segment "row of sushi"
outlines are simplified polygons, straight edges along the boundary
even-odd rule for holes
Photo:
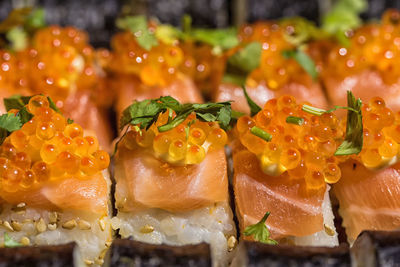
[[[122,30],[114,36],[110,42],[111,50],[90,47],[87,34],[73,27],[45,26],[43,10],[25,8],[13,11],[7,19],[0,24],[0,47],[0,96],[29,95],[44,93],[52,98],[57,106],[64,114],[98,135],[100,144],[106,151],[111,152],[113,139],[117,136],[117,121],[125,108],[135,100],[143,100],[169,95],[184,103],[199,103],[209,100],[216,102],[231,101],[234,111],[249,112],[241,86],[246,83],[249,95],[260,106],[270,99],[288,94],[296,97],[300,101],[306,101],[323,108],[346,104],[346,91],[349,90],[366,102],[377,94],[385,100],[388,107],[396,111],[400,108],[399,64],[397,59],[400,49],[399,10],[387,10],[380,21],[369,22],[358,27],[348,28],[342,39],[302,18],[287,18],[277,21],[266,21],[243,25],[238,29],[201,29],[191,27],[190,17],[184,17],[181,29],[139,16],[119,18],[115,24]],[[1,104],[0,109],[5,113],[5,108]]]
[[[112,266],[207,266],[251,266],[275,264],[351,265],[348,246],[339,246],[338,232],[353,246],[353,263],[362,266],[397,266],[400,222],[400,181],[397,162],[400,139],[399,86],[396,57],[399,49],[399,11],[388,10],[380,23],[369,23],[346,33],[346,45],[302,19],[262,22],[243,26],[240,31],[195,29],[186,17],[182,30],[140,17],[127,17],[116,22],[124,31],[114,36],[111,51],[93,49],[88,43],[86,34],[74,28],[42,25],[40,10],[23,9],[12,12],[0,29],[6,29],[6,43],[0,58],[0,94],[4,99],[3,114],[0,118],[1,139],[0,172],[0,239],[6,247],[0,257],[11,265],[32,266],[32,259],[47,260],[53,264],[100,266],[108,258]],[[108,113],[112,107],[119,118],[120,136],[112,147],[113,131]],[[335,219],[342,218],[345,232],[336,230]],[[115,239],[116,231],[123,238],[130,238],[135,241]],[[356,239],[363,230],[377,230],[389,232],[366,232]],[[44,247],[76,241],[78,249],[72,244]],[[339,214],[333,214],[332,205],[339,208]],[[108,152],[112,152],[115,146],[111,164]],[[214,100],[204,104],[203,97]],[[254,240],[268,245],[245,241]]]
[[[48,95],[6,97],[3,102],[8,112],[0,116],[1,142],[0,167],[0,240],[4,244],[5,265],[28,266],[34,260],[54,261],[57,250],[77,266],[169,266],[258,266],[266,264],[300,264],[346,266],[396,266],[400,263],[398,258],[400,217],[399,162],[400,113],[394,113],[379,96],[364,104],[348,90],[348,105],[325,111],[306,103],[298,103],[293,96],[286,95],[267,101],[261,109],[243,90],[253,115],[237,115],[231,108],[231,102],[181,103],[169,96],[134,102],[124,110],[120,123],[125,130],[116,143],[112,165],[108,153],[100,149],[98,140],[70,118],[66,119]],[[337,202],[349,244],[355,249],[352,262],[348,246],[339,246],[331,200]],[[336,109],[347,109],[347,118],[340,119],[334,113]],[[229,197],[233,198],[239,228],[238,234]],[[228,173],[233,174],[231,181],[234,193],[230,196]],[[115,239],[117,234],[135,241]],[[382,232],[365,232],[359,236],[365,230],[378,230]],[[39,246],[65,244],[60,247]],[[33,250],[19,246],[36,246]],[[76,241],[78,250],[71,243]]]

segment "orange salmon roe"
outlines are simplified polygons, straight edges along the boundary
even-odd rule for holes
[[[158,121],[147,130],[142,130],[139,132],[133,128],[129,130],[123,140],[124,146],[128,149],[147,148],[153,151],[156,156],[170,163],[177,164],[197,164],[203,161],[208,151],[211,151],[223,148],[228,140],[226,132],[220,128],[217,123],[211,122],[202,122],[196,119],[194,114],[189,115],[185,121],[176,127],[165,132],[159,132],[157,127],[165,124],[169,114],[165,113],[159,116]]]
[[[340,78],[344,78],[350,75],[358,73],[366,69],[372,69],[379,72],[385,83],[390,84],[397,82],[400,74],[400,67],[398,63],[400,56],[400,36],[399,11],[395,10],[388,10],[383,14],[381,22],[372,22],[364,25],[352,33],[349,39],[350,45],[347,47],[337,44],[328,55],[328,60],[326,70],[326,75],[334,75]]]
[[[334,183],[338,181],[340,177],[340,170],[337,164],[331,162],[331,158],[336,150],[340,140],[342,140],[343,132],[339,128],[339,121],[333,113],[327,113],[320,116],[316,116],[302,111],[302,105],[298,105],[294,97],[285,95],[275,99],[269,100],[258,114],[253,117],[245,116],[239,118],[236,127],[236,132],[242,144],[251,152],[257,155],[260,160],[261,168],[267,173],[275,176],[287,172],[291,179],[305,179],[306,184],[308,189],[315,190],[324,188],[326,183]],[[265,141],[250,132],[250,129],[255,125],[273,136],[270,142]],[[304,121],[302,125],[291,124],[286,122],[288,115],[302,118]]]
[[[53,179],[61,179],[64,177],[73,176],[82,179],[101,171],[108,167],[110,160],[108,153],[98,149],[98,142],[96,137],[90,136],[82,137],[83,133],[82,127],[75,123],[70,124],[66,124],[64,119],[60,114],[49,108],[49,103],[46,96],[38,95],[31,98],[27,106],[28,109],[33,113],[34,117],[19,130],[15,131],[7,138],[1,146],[0,155],[0,172],[1,190],[8,192],[16,192],[20,190],[27,190]]]

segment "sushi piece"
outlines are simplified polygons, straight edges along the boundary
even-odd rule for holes
[[[333,186],[333,192],[338,200],[340,205],[339,212],[343,219],[343,225],[346,229],[347,237],[351,244],[363,230],[397,230],[400,226],[400,214],[398,211],[400,207],[400,181],[398,157],[399,137],[399,114],[393,112],[385,106],[385,101],[379,97],[375,97],[368,102],[363,104],[362,110],[363,122],[363,144],[361,152],[357,155],[353,155],[340,165],[342,176],[340,180]]]
[[[351,267],[351,258],[348,245],[344,244],[336,247],[308,247],[284,245],[277,246],[262,244],[258,242],[242,241],[238,247],[236,256],[231,266],[234,267],[273,266],[290,266],[294,267],[307,266],[327,266],[334,267],[338,266],[347,267]]]
[[[307,49],[305,52],[297,50],[295,45],[288,41],[290,32],[295,35],[296,24],[292,24],[287,22],[258,22],[256,23],[242,26],[239,33],[240,45],[230,52],[231,57],[228,60],[227,75],[215,92],[213,99],[216,101],[226,101],[233,100],[232,109],[243,112],[250,113],[244,96],[241,85],[245,83],[249,95],[258,105],[262,105],[270,99],[279,97],[283,95],[293,95],[300,101],[307,101],[320,107],[327,108],[327,102],[323,92],[316,78],[317,73],[315,66],[311,65],[311,72],[307,73],[295,58],[300,52],[302,57],[312,62],[307,53]],[[234,68],[232,74],[240,70],[249,72],[243,81],[236,81],[228,78],[230,64]],[[254,52],[258,49],[258,53]],[[231,55],[233,51],[235,54]]]
[[[92,264],[99,267],[102,263],[104,255],[112,240],[112,233],[110,221],[109,196],[110,183],[109,174],[107,169],[110,161],[108,153],[99,149],[98,139],[94,136],[85,136],[82,127],[78,124],[64,118],[55,107],[53,102],[43,95],[38,95],[28,98],[15,98],[6,100],[14,106],[8,113],[1,116],[3,142],[1,146],[0,199],[1,214],[0,243],[7,246],[6,237],[22,245],[55,245],[76,242],[79,246],[82,257],[82,263]]]
[[[323,68],[321,77],[330,102],[334,105],[344,105],[346,102],[346,91],[350,90],[364,101],[367,101],[378,94],[385,100],[388,107],[394,110],[400,110],[400,99],[399,74],[400,68],[398,62],[398,56],[400,47],[398,43],[399,36],[399,11],[395,10],[388,10],[384,13],[381,22],[369,22],[353,32],[348,40],[350,44],[347,47],[339,43],[332,47],[327,57],[326,64]]]
[[[81,260],[79,250],[75,243],[66,243],[68,244],[59,245],[27,247],[0,248],[0,265],[6,267],[36,267],[45,266],[52,267],[75,266],[81,266]]]
[[[113,243],[109,251],[109,264],[114,267],[135,266],[179,266],[207,267],[211,267],[211,261],[210,248],[208,244],[204,243],[193,245],[174,246],[162,245],[154,245],[131,240],[125,239],[116,239]]]
[[[354,244],[352,248],[352,252],[354,256],[355,262],[355,266],[377,267],[380,266],[398,266],[400,263],[400,231],[363,231],[358,237]]]
[[[88,34],[73,27],[47,26],[43,25],[39,28],[27,29],[19,25],[27,37],[23,45],[15,46],[14,50],[2,49],[0,63],[3,67],[0,71],[0,96],[9,97],[13,95],[22,95],[45,94],[51,96],[57,106],[66,116],[74,119],[80,124],[85,125],[86,129],[96,133],[99,139],[100,145],[106,149],[110,147],[113,133],[110,127],[108,109],[112,106],[113,94],[107,87],[105,74],[100,63],[103,57],[102,50],[97,51],[88,43]],[[1,112],[5,112],[4,106],[0,106]],[[26,19],[29,15],[20,16]]]
[[[341,138],[343,134],[339,127],[339,123],[334,113],[325,113],[320,116],[312,115],[302,110],[303,105],[297,104],[294,96],[284,96],[269,100],[257,113],[254,117],[246,116],[240,117],[235,128],[236,139],[233,144],[233,160],[234,176],[233,183],[236,207],[241,233],[250,225],[257,223],[267,211],[270,212],[268,223],[272,238],[281,243],[310,246],[337,246],[338,242],[333,221],[333,215],[329,195],[330,186],[326,183],[335,183],[340,177],[340,171],[337,160],[333,155],[338,145],[336,140]]]
[[[181,104],[171,97],[162,97],[158,99],[136,102],[126,109],[121,121],[123,125],[130,124],[128,131],[120,141],[115,158],[115,170],[114,177],[116,182],[115,199],[118,212],[115,222],[123,239],[129,237],[138,241],[155,244],[177,245],[196,244],[204,242],[210,244],[213,266],[226,266],[230,255],[228,250],[232,250],[236,243],[235,228],[229,203],[227,169],[227,165],[223,147],[227,141],[227,135],[217,122],[223,127],[227,127],[230,119],[230,103]]]
[[[151,21],[149,23],[146,18],[142,16],[136,17],[128,17],[117,22],[117,25],[125,31],[120,32],[113,36],[111,43],[112,51],[108,59],[107,70],[110,74],[110,83],[112,87],[117,93],[115,108],[118,118],[122,115],[122,111],[135,100],[141,101],[145,99],[149,99],[169,95],[174,97],[183,103],[196,102],[202,102],[202,97],[196,86],[191,78],[180,71],[179,67],[183,62],[184,57],[182,49],[178,46],[176,42],[167,42],[156,38],[157,34],[154,33],[159,25]],[[128,22],[129,18],[141,24],[146,26],[143,28],[131,28]],[[144,41],[134,35],[138,31],[142,31],[150,37]]]

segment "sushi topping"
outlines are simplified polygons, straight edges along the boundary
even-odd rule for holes
[[[246,99],[248,105],[250,109],[250,115],[253,116],[255,115],[263,109],[255,103],[249,96],[246,89],[246,86],[242,85],[243,92]]]
[[[345,139],[338,148],[335,153],[336,156],[343,155],[359,154],[361,152],[363,145],[363,127],[361,107],[362,107],[362,101],[358,97],[357,101],[351,91],[347,91],[347,95],[348,107],[349,107],[347,115],[346,132]]]
[[[83,130],[81,126],[75,123],[67,124],[65,118],[59,113],[52,108],[52,101],[42,95],[37,95],[32,97],[20,99],[22,101],[29,99],[27,104],[20,109],[10,109],[7,116],[14,116],[22,121],[23,117],[19,114],[24,110],[31,118],[18,129],[14,131],[6,138],[1,146],[0,163],[0,176],[1,184],[0,191],[11,193],[19,191],[28,190],[50,180],[61,179],[72,175],[81,179],[85,179],[94,174],[107,168],[109,164],[109,155],[104,151],[98,149],[98,142],[96,138],[91,136],[83,136]]]
[[[293,58],[314,80],[318,78],[318,74],[315,63],[314,62],[307,54],[300,49],[295,49],[297,50],[286,50],[282,52],[283,57],[287,59]]]
[[[289,123],[301,126],[302,124],[303,126],[304,120],[305,119],[298,117],[292,116],[288,116],[286,119],[286,122]]]
[[[256,126],[253,126],[250,130],[250,132],[254,135],[259,137],[268,142],[271,141],[272,137],[273,136],[262,129]]]
[[[19,247],[23,245],[15,241],[9,236],[7,232],[5,232],[4,235],[4,247],[11,248]]]
[[[152,150],[156,156],[170,163],[179,164],[197,164],[203,161],[207,152],[213,150],[221,148],[227,143],[227,133],[222,129],[227,129],[231,118],[230,102],[198,104],[181,104],[172,97],[162,97],[155,100],[146,100],[134,103],[123,112],[123,116],[121,120],[121,126],[132,125],[121,140],[128,149],[133,149],[139,147],[148,148]]]
[[[270,214],[270,212],[266,212],[262,219],[257,223],[246,227],[243,233],[246,236],[251,236],[255,239],[253,240],[263,243],[272,245],[276,245],[279,243],[278,242],[270,238],[270,233],[265,223]]]
[[[262,109],[254,117],[246,116],[239,117],[236,127],[237,133],[241,142],[248,150],[256,155],[260,161],[260,166],[265,173],[272,176],[277,176],[286,172],[292,180],[300,179],[304,179],[308,189],[313,190],[325,189],[326,182],[333,183],[338,181],[341,175],[340,170],[337,164],[339,160],[333,157],[340,141],[343,137],[344,133],[339,124],[339,121],[333,113],[324,113],[319,116],[313,115],[307,112],[302,109],[303,105],[297,105],[294,97],[285,95],[275,99],[269,100]],[[304,121],[301,125],[286,122],[289,116],[294,117],[296,121]],[[257,132],[258,128],[266,133]],[[268,136],[268,138],[260,138],[260,136]]]
[[[398,66],[400,46],[398,41],[400,36],[399,25],[396,18],[400,14],[398,10],[389,10],[384,13],[380,22],[370,22],[352,32],[351,37],[345,37],[342,30],[343,39],[347,45],[338,44],[331,48],[328,58],[327,66],[324,72],[327,75],[336,77],[342,79],[360,73],[365,70],[372,70],[378,72],[382,78],[384,83],[389,85],[398,82],[400,71]],[[337,13],[333,15],[336,21],[348,21]]]

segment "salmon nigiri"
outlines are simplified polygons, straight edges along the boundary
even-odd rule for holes
[[[49,26],[37,30],[29,40],[26,47],[16,52],[4,50],[0,59],[0,64],[4,66],[0,72],[1,78],[0,94],[7,97],[15,95],[45,94],[51,96],[58,108],[68,117],[72,118],[81,124],[85,125],[86,129],[96,133],[103,148],[108,149],[112,138],[112,132],[110,128],[106,127],[109,123],[107,111],[112,102],[112,93],[106,89],[105,73],[100,66],[100,55],[89,45],[87,33],[72,27]]]
[[[166,43],[162,40],[158,40],[154,34],[150,29],[154,31],[158,26],[142,17],[138,17],[135,19],[143,19],[143,23],[148,26],[142,30],[147,32],[153,38],[155,43],[144,45],[128,27],[123,27],[124,31],[118,33],[112,38],[111,42],[112,52],[108,61],[107,67],[111,78],[111,84],[117,93],[117,99],[115,108],[119,117],[123,110],[135,100],[140,100],[155,98],[162,96],[171,95],[183,103],[196,102],[202,102],[202,98],[192,79],[188,75],[184,74],[180,71],[180,65],[183,65],[184,55],[182,49],[178,46],[178,42]]]
[[[348,47],[338,44],[331,48],[327,58],[327,62],[323,69],[322,79],[328,95],[329,101],[334,105],[344,105],[346,102],[346,91],[350,90],[364,101],[367,101],[377,95],[383,98],[390,109],[397,110],[400,108],[400,87],[399,76],[400,70],[398,62],[399,52],[400,48],[398,44],[399,34],[399,12],[396,10],[389,10],[384,13],[380,23],[373,22],[368,23],[356,30],[349,39],[350,43]]]
[[[99,142],[95,136],[84,136],[83,129],[79,124],[66,120],[61,114],[50,99],[42,95],[38,95],[31,97],[7,99],[9,105],[15,107],[1,117],[3,142],[1,146],[0,162],[1,166],[0,179],[0,203],[2,210],[0,217],[3,226],[0,230],[1,236],[11,238],[22,245],[37,245],[62,244],[74,241],[78,243],[83,262],[98,266],[102,265],[107,246],[112,240],[109,204],[109,191],[110,183],[108,171],[109,157],[105,151],[99,150]]]
[[[214,266],[223,266],[228,260],[228,250],[233,249],[235,241],[235,229],[229,204],[227,166],[223,147],[227,141],[227,134],[219,127],[217,120],[225,128],[229,122],[230,112],[230,103],[181,104],[171,97],[163,97],[158,99],[136,102],[126,109],[122,120],[122,124],[130,124],[129,129],[119,143],[115,159],[115,173],[116,185],[115,196],[120,224],[119,233],[125,238],[131,236],[136,240],[149,243],[175,245],[195,244],[205,242],[210,244]]]
[[[274,22],[258,22],[252,25],[243,25],[238,36],[242,43],[236,49],[236,54],[241,53],[249,52],[255,49],[258,43],[261,55],[258,55],[260,63],[254,66],[246,80],[246,85],[249,95],[258,105],[262,105],[270,99],[279,97],[283,95],[293,95],[300,101],[306,101],[324,108],[328,105],[323,92],[318,82],[314,80],[317,77],[311,77],[300,65],[293,57],[288,58],[284,56],[284,53],[296,51],[296,46],[288,41],[288,28],[295,29],[295,24],[280,23]],[[219,86],[214,95],[215,101],[224,101],[233,100],[232,107],[235,110],[248,113],[249,111],[241,86],[228,82],[222,82]],[[241,63],[241,68],[246,69],[250,68],[250,63],[246,61]],[[247,60],[257,61],[256,55]],[[304,57],[308,57],[307,52],[301,52]],[[316,69],[314,71],[313,76],[317,75]],[[230,59],[234,59],[235,54]],[[239,62],[234,62],[236,66]]]
[[[342,176],[338,183],[333,186],[333,191],[340,204],[339,212],[343,218],[343,222],[349,241],[352,243],[363,230],[394,230],[400,228],[400,179],[398,157],[398,151],[400,139],[400,125],[399,114],[394,112],[387,108],[383,99],[379,97],[375,97],[363,105],[363,134],[364,140],[362,149],[360,154],[351,158],[345,162],[341,164]]]
[[[246,116],[240,117],[235,128],[236,140],[233,145],[234,187],[235,201],[242,232],[250,225],[256,224],[267,211],[271,213],[267,221],[271,232],[271,237],[279,242],[292,242],[298,245],[306,245],[335,246],[338,242],[333,223],[333,216],[328,192],[330,187],[325,183],[335,182],[340,176],[340,170],[333,155],[337,147],[336,139],[341,138],[342,132],[338,131],[338,120],[334,114],[328,113],[318,116],[312,115],[302,110],[302,105],[297,105],[294,96],[282,96],[277,99],[271,99],[265,105],[254,117]]]

